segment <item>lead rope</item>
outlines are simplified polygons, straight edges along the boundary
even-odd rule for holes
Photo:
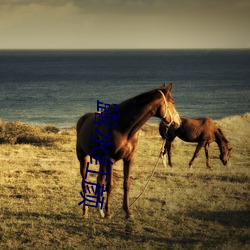
[[[162,147],[161,146],[161,151],[158,158],[156,163],[152,171],[151,175],[150,175],[146,184],[144,188],[137,198],[129,205],[129,207],[133,207],[131,206],[142,196],[146,189],[149,183],[152,178],[156,168],[158,166],[160,158],[161,158],[165,143],[165,140],[163,140]]]
[[[158,166],[160,158],[161,158],[163,151],[164,153],[164,148],[166,140],[167,139],[164,139],[162,144],[160,153],[156,163],[152,171],[151,175],[150,175],[146,184],[144,188],[140,194],[138,196],[129,206],[129,207],[133,207],[131,206],[135,204],[134,203],[138,201],[141,196],[142,196],[146,189],[149,183],[152,178],[156,168]],[[121,211],[118,212],[118,211],[113,214],[116,215],[117,215],[121,213]]]

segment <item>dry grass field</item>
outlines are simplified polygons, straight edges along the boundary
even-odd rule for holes
[[[58,133],[57,129],[52,127],[34,127],[20,123],[0,123],[0,249],[250,249],[250,149],[249,139],[250,131],[250,113],[240,116],[230,117],[217,121],[233,148],[230,167],[223,166],[219,159],[219,150],[215,143],[211,144],[211,163],[214,169],[208,170],[205,166],[205,155],[203,149],[195,161],[192,169],[188,169],[188,163],[195,149],[195,145],[183,142],[177,139],[174,144],[172,161],[174,165],[173,169],[165,168],[161,161],[144,194],[132,207],[136,218],[132,221],[126,220],[122,207],[123,186],[122,169],[121,161],[115,167],[115,188],[112,198],[112,207],[113,215],[110,220],[99,218],[97,209],[89,209],[89,219],[83,219],[81,208],[77,205],[81,200],[81,180],[78,161],[75,154],[75,133],[74,129]],[[145,186],[159,155],[162,142],[156,125],[146,125],[141,129],[132,176],[130,202],[134,200]]]

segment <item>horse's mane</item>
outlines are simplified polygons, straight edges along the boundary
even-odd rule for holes
[[[226,143],[229,143],[229,141],[227,140],[220,127],[216,127],[218,128],[218,132],[215,131],[215,135],[217,139],[222,140]]]
[[[150,99],[152,99],[152,93],[158,90],[162,90],[162,91],[166,90],[166,88],[167,84],[165,82],[161,87],[154,89],[149,90],[146,92],[140,94],[136,96],[130,98],[121,102],[119,105],[119,106],[128,105],[134,105],[135,101],[136,103],[137,104],[144,104],[145,102],[149,102]],[[172,99],[171,93],[169,93],[169,97]]]
[[[127,105],[125,106],[135,105],[135,102],[137,106],[138,105],[141,103],[144,103],[149,101],[152,96],[151,94],[157,89],[153,89],[155,90],[151,90],[143,93],[136,96],[123,101],[118,105],[121,106]]]

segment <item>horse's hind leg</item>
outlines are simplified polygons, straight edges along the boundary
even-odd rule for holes
[[[111,216],[111,204],[110,206],[111,198],[111,193],[114,185],[113,180],[113,166],[109,163],[107,163],[107,169],[109,166],[109,175],[108,180],[106,186],[107,195],[107,199],[105,207],[105,216],[106,218],[110,218]]]
[[[209,143],[207,143],[205,144],[205,148],[206,162],[207,168],[211,169],[210,161],[209,156]]]
[[[105,183],[105,177],[107,177],[103,174],[99,174],[97,178],[97,182],[98,186],[97,188],[102,189],[100,190],[104,189]],[[99,204],[98,208],[100,216],[101,217],[103,218],[104,217],[104,213],[102,207],[103,205],[102,200],[100,193],[101,192],[98,192],[98,196]],[[106,173],[107,172],[107,168],[106,167],[103,163],[99,162],[100,163],[100,167],[99,171],[103,173]],[[102,205],[100,205],[101,203]]]
[[[78,149],[77,150],[77,156],[80,163],[80,171],[82,178],[82,180],[88,181],[88,178],[85,179],[86,170],[87,166],[87,164],[90,160],[90,159],[89,155],[86,155],[82,150]],[[86,195],[85,190],[87,190],[86,187],[87,186],[86,183],[82,182],[82,186],[84,187],[82,191],[83,195],[84,195],[83,208],[83,214],[84,218],[88,218],[88,206],[86,206],[87,203],[85,199],[86,199]]]
[[[191,169],[194,160],[198,155],[199,152],[204,145],[205,143],[206,142],[203,141],[199,142],[197,146],[193,156],[190,162],[189,161],[189,166]]]

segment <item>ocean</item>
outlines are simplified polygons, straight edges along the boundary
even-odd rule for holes
[[[0,51],[0,120],[7,121],[20,121],[35,124],[52,124],[62,128],[67,128],[75,125],[80,116],[88,112],[95,112],[97,100],[107,103],[113,103],[117,104],[124,100],[144,92],[159,87],[163,82],[174,83],[172,94],[175,100],[175,106],[181,116],[196,118],[208,116],[214,119],[219,119],[226,116],[237,115],[250,111],[250,50],[86,50],[72,51]],[[155,117],[151,122],[159,122]]]

